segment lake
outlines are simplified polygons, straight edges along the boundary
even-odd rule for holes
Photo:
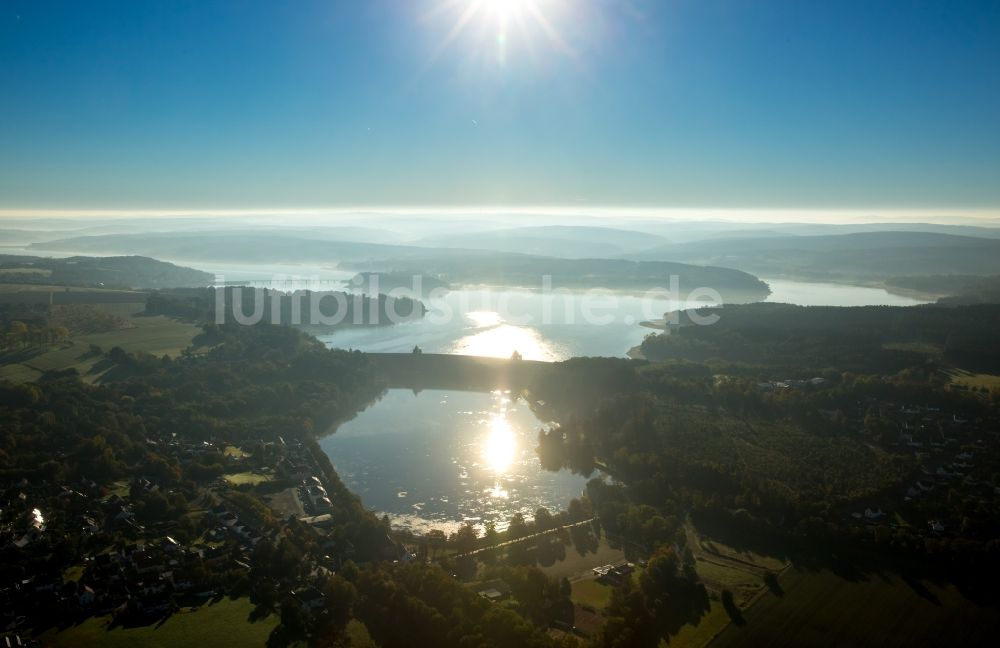
[[[329,346],[373,352],[407,352],[418,346],[426,352],[508,357],[516,350],[526,359],[555,361],[577,356],[605,356],[622,357],[652,332],[638,323],[659,318],[666,312],[698,306],[701,302],[658,298],[608,291],[587,293],[579,291],[550,294],[522,289],[498,288],[468,288],[449,292],[442,298],[425,300],[429,314],[422,320],[394,326],[346,329],[318,337]],[[916,305],[924,302],[908,297],[895,295],[878,288],[772,279],[765,279],[773,290],[767,301],[811,306]]]
[[[424,319],[390,327],[346,329],[318,337],[330,346],[376,352],[407,352],[418,346],[426,352],[505,357],[517,350],[525,359],[554,361],[576,356],[623,356],[630,347],[640,343],[650,330],[640,326],[639,322],[660,317],[664,312],[698,303],[661,299],[646,299],[635,295],[606,291],[587,293],[581,291],[552,294],[520,289],[469,288],[450,291],[442,297],[424,300],[429,312]]]
[[[539,506],[561,511],[582,491],[586,479],[566,472],[553,473],[542,470],[534,450],[541,425],[524,402],[512,401],[509,394],[429,391],[390,390],[383,398],[320,442],[349,489],[361,496],[366,507],[388,515],[395,526],[421,531],[437,528],[451,533],[466,520],[479,526],[492,519],[501,530],[516,511],[530,519]],[[616,294],[606,324],[587,323],[580,293],[547,296],[528,290],[473,288],[448,293],[443,299],[428,302],[430,312],[425,320],[388,327],[345,330],[319,337],[328,345],[377,352],[408,351],[419,345],[424,351],[508,357],[515,349],[528,359],[558,360],[581,355],[621,356],[651,332],[637,323],[678,307],[677,302],[658,300],[647,302],[634,295]],[[773,292],[768,300],[808,305],[909,305],[921,302],[874,288],[768,279]],[[531,322],[511,321],[528,317]],[[450,317],[433,317],[448,312]]]
[[[908,306],[922,304],[928,302],[906,296],[890,293],[883,289],[878,288],[818,282],[806,282],[778,279],[764,279],[770,286],[772,293],[766,301],[771,302],[788,303],[806,306],[865,306],[874,305],[897,306]]]
[[[571,498],[580,496],[586,480],[565,470],[555,473],[541,469],[535,451],[538,429],[543,426],[524,402],[500,391],[489,393],[429,390],[415,394],[409,390],[389,390],[381,400],[319,442],[349,489],[361,496],[366,507],[389,516],[394,526],[422,532],[434,528],[450,533],[467,521],[479,527],[492,520],[500,530],[505,529],[511,516],[520,511],[529,520],[541,505],[555,512],[564,509]]]

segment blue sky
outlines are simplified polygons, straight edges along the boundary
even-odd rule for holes
[[[218,208],[423,205],[561,205],[768,208],[999,208],[1000,204],[1000,2],[617,0],[533,0],[547,27],[520,1],[507,8],[483,7],[450,42],[447,36],[474,0],[64,2],[5,0],[0,6],[0,208]],[[498,47],[502,11],[509,13],[505,48]]]

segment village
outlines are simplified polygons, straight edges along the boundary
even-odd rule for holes
[[[989,523],[1000,506],[1000,485],[994,483],[1000,463],[996,454],[1000,433],[996,420],[968,420],[957,414],[936,406],[893,402],[874,398],[858,405],[858,414],[851,424],[862,433],[877,436],[873,441],[886,451],[903,459],[910,468],[910,477],[901,487],[876,494],[868,504],[862,503],[848,514],[851,521],[876,535],[878,528],[903,529],[917,537],[956,538],[979,534],[981,522]]]
[[[286,443],[280,436],[275,443],[246,444],[248,452],[227,442],[205,443],[147,441],[163,459],[187,469],[208,451],[225,457],[225,473],[204,484],[180,483],[147,475],[101,484],[88,480],[67,484],[23,480],[0,491],[0,549],[5,555],[0,602],[0,629],[14,645],[31,645],[22,635],[27,629],[35,637],[50,623],[73,624],[90,617],[111,616],[114,623],[143,624],[168,616],[178,609],[225,597],[249,596],[269,604],[281,592],[289,592],[304,616],[323,613],[322,579],[350,559],[364,560],[349,542],[331,532],[336,523],[330,491],[345,497],[345,491],[334,490],[311,448],[297,440]],[[302,514],[278,517],[275,511],[261,508],[259,499],[246,496],[246,475],[256,475],[293,494]],[[303,552],[294,569],[278,572],[262,558],[282,549],[282,543],[299,539],[298,546],[316,546],[317,554]],[[406,558],[406,550],[385,535],[380,559]]]

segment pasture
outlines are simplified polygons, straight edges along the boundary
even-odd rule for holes
[[[61,631],[50,630],[39,637],[42,645],[58,647],[101,646],[108,648],[143,646],[147,648],[173,648],[181,646],[198,646],[202,648],[237,646],[265,646],[271,633],[278,624],[278,617],[273,614],[255,621],[249,620],[254,607],[248,599],[225,599],[207,603],[196,608],[184,608],[162,621],[144,626],[124,628],[120,626],[111,628],[111,617],[95,617]]]
[[[916,581],[909,582],[892,573],[870,574],[861,579],[851,580],[826,571],[811,572],[793,568],[785,572],[779,579],[782,591],[779,595],[768,592],[743,612],[745,625],[731,624],[711,643],[712,647],[763,645],[774,647],[812,645],[877,646],[952,645],[956,646],[991,645],[1000,627],[1000,615],[996,608],[986,607],[964,597],[953,585]]]
[[[602,583],[595,579],[588,579],[576,581],[571,584],[571,600],[577,604],[589,607],[596,611],[600,611],[606,607],[610,601],[613,589],[610,585]]]
[[[0,360],[0,379],[22,382],[37,379],[44,371],[76,369],[85,382],[98,382],[110,365],[106,358],[90,352],[91,345],[96,345],[105,352],[117,345],[128,352],[142,352],[158,356],[177,356],[192,343],[193,338],[201,331],[197,325],[161,316],[141,316],[131,318],[135,328],[75,336],[64,342],[45,349],[9,351]]]
[[[240,473],[230,474],[224,475],[224,479],[230,484],[235,486],[248,485],[255,486],[259,484],[268,482],[273,480],[272,475],[253,472],[242,472]]]
[[[989,374],[973,373],[960,369],[952,369],[947,372],[953,384],[962,386],[969,389],[980,389],[985,388],[992,391],[996,390],[1000,390],[1000,376]]]

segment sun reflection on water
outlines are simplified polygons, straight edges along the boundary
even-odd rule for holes
[[[536,329],[524,326],[517,326],[506,323],[499,314],[493,311],[477,311],[464,314],[476,331],[456,340],[448,352],[454,354],[490,357],[509,358],[516,352],[523,358],[529,360],[555,361],[566,359]]]
[[[380,513],[387,513],[394,526],[424,531],[436,528],[451,533],[466,523],[473,523],[482,534],[485,523],[492,522],[502,531],[516,512],[529,517],[541,505],[554,511],[579,494],[586,480],[576,475],[543,471],[534,448],[537,426],[542,424],[524,399],[515,392],[499,389],[486,393],[424,391],[418,396],[407,390],[390,390],[378,407],[362,413],[324,441],[324,449],[351,488],[365,498],[365,504]]]
[[[507,472],[513,462],[516,448],[516,440],[512,427],[505,414],[501,413],[494,416],[491,422],[489,431],[484,448],[484,459],[497,475],[501,475]]]
[[[495,326],[499,324],[503,321],[499,314],[494,311],[470,311],[464,315],[472,324],[478,328],[483,328]]]

